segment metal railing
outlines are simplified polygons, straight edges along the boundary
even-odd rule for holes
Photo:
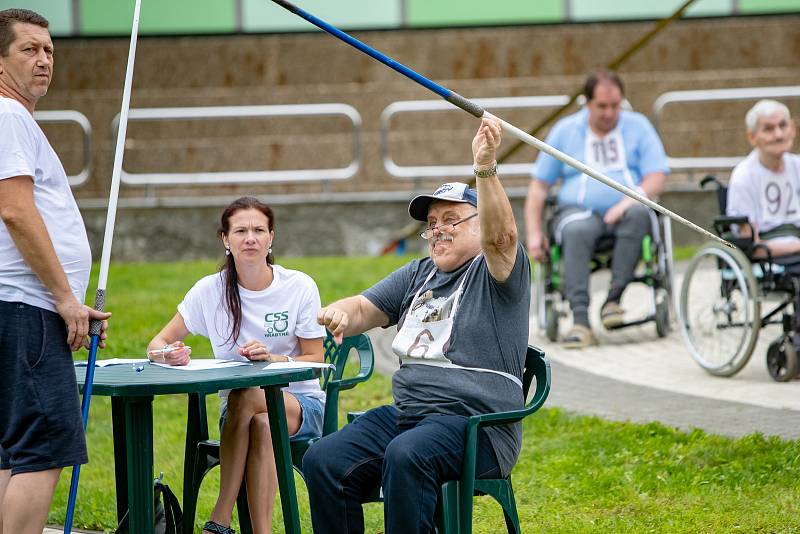
[[[665,108],[668,104],[752,100],[767,98],[800,98],[800,86],[778,86],[776,87],[759,87],[724,89],[673,91],[662,94],[655,101],[653,105],[653,114],[655,127],[661,133],[661,121]],[[744,155],[725,157],[706,156],[694,157],[672,157],[667,155],[668,164],[671,169],[676,170],[691,171],[704,169],[709,170],[726,170],[731,169],[744,159]]]
[[[352,125],[352,160],[347,166],[336,168],[289,170],[239,171],[226,171],[181,173],[171,172],[149,173],[133,173],[122,170],[121,181],[129,185],[188,185],[270,183],[345,180],[353,177],[359,170],[361,163],[361,151],[360,134],[362,122],[360,114],[353,106],[340,103],[322,104],[203,107],[153,108],[129,109],[129,122],[179,120],[198,120],[244,118],[318,116],[343,116],[349,119]],[[118,132],[119,114],[112,121],[112,132]]]
[[[92,127],[87,117],[83,114],[74,110],[48,110],[46,111],[35,111],[33,117],[39,124],[70,123],[76,124],[81,128],[83,135],[83,163],[82,170],[76,175],[68,175],[68,179],[70,187],[76,187],[81,185],[87,181],[91,173],[92,167],[91,139],[92,133]]]
[[[451,104],[443,100],[415,100],[393,102],[383,110],[380,117],[381,152],[384,168],[392,177],[404,179],[414,179],[432,177],[472,176],[473,171],[471,165],[440,165],[406,166],[399,165],[391,158],[389,143],[389,137],[392,117],[400,113],[413,112],[421,112],[460,111]],[[566,94],[534,97],[506,97],[473,99],[472,101],[484,108],[489,110],[514,108],[543,108],[563,106],[568,103],[569,98]],[[532,162],[526,163],[502,163],[501,170],[503,176],[518,175],[529,176],[532,168]]]

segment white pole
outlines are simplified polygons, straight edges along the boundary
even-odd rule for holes
[[[735,248],[732,244],[716,235],[667,209],[638,192],[623,185],[579,161],[536,138],[506,121],[495,116],[485,110],[483,117],[497,119],[501,124],[503,129],[518,139],[561,161],[566,164],[571,166],[591,177],[647,206],[696,231],[711,239],[730,247]]]
[[[128,59],[124,85],[119,124],[116,140],[116,145],[108,207],[97,291],[106,289],[117,207],[119,188],[127,129],[129,108],[138,33],[141,0],[136,0],[135,4]]]

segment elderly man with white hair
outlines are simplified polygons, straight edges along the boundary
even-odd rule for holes
[[[754,241],[764,243],[774,257],[800,254],[800,155],[790,153],[795,139],[796,127],[791,118],[788,107],[778,101],[766,99],[758,101],[748,112],[745,119],[748,140],[754,149],[733,171],[729,184],[727,202],[727,215],[747,217],[754,233]],[[751,232],[751,228],[743,227],[739,230],[746,236]]]

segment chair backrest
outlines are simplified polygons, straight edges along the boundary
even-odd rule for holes
[[[531,413],[541,407],[546,399],[549,393],[551,382],[551,372],[549,362],[546,360],[544,351],[534,346],[528,346],[523,374],[523,388],[524,398],[527,399],[530,392],[530,388],[534,378],[536,379],[536,388],[532,396],[531,400],[527,403],[526,408]]]

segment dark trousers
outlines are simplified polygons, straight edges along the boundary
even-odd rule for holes
[[[628,208],[620,221],[612,226],[607,225],[599,215],[589,212],[585,208],[571,207],[560,209],[555,219],[556,239],[562,244],[563,270],[563,284],[565,295],[570,304],[574,322],[588,327],[589,291],[589,282],[591,271],[591,261],[597,241],[603,234],[613,234],[615,238],[611,268],[611,281],[609,295],[618,300],[626,286],[630,283],[642,252],[642,240],[651,230],[650,210],[645,206],[637,204]]]
[[[309,492],[313,529],[316,534],[333,533],[364,533],[363,504],[376,496],[378,487],[383,487],[385,530],[387,534],[432,533],[438,488],[444,481],[459,479],[463,460],[467,417],[451,415],[414,416],[405,414],[393,406],[382,406],[366,413],[340,430],[321,439],[308,450],[303,461],[303,471]],[[497,478],[501,472],[487,436],[480,432],[476,470],[478,478]]]

